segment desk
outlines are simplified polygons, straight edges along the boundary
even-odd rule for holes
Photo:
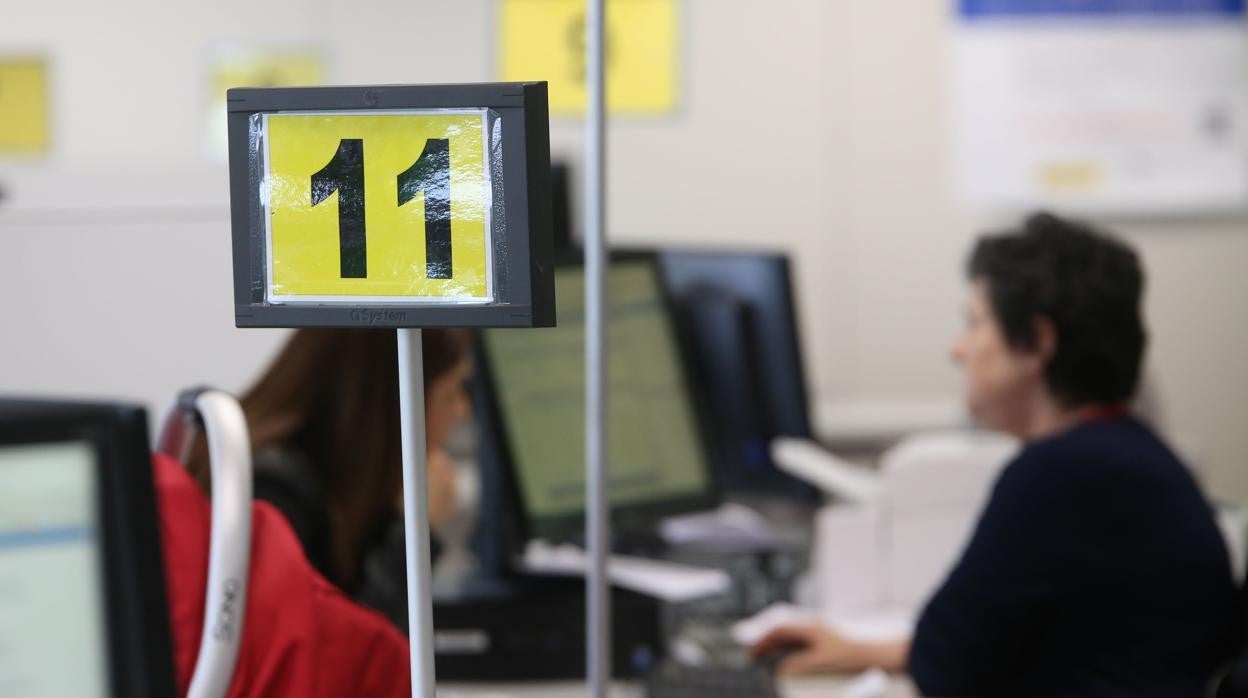
[[[568,682],[474,684],[460,683],[439,684],[437,690],[438,698],[584,698],[586,691],[585,683],[572,681]],[[834,677],[786,679],[782,684],[782,695],[786,698],[840,698],[847,695],[848,688],[855,682],[852,678]],[[907,679],[895,678],[890,680],[890,686],[883,698],[914,698],[916,694]],[[644,698],[641,688],[636,684],[616,682],[610,692],[611,698]]]

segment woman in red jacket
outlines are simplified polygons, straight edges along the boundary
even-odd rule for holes
[[[254,457],[255,498],[271,503],[288,520],[310,564],[348,596],[385,614],[401,629],[406,631],[406,581],[401,501],[402,489],[398,399],[397,344],[394,330],[342,329],[307,329],[295,331],[258,381],[239,400],[248,423]],[[465,385],[470,368],[471,334],[463,330],[423,330],[422,335],[428,462],[427,474],[430,522],[434,528],[454,514],[455,474],[444,445],[450,431],[470,413]],[[202,440],[189,458],[190,470],[206,485],[209,469]]]

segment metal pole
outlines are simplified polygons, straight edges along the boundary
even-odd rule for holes
[[[586,130],[585,326],[586,330],[586,436],[587,596],[587,673],[591,698],[606,698],[611,675],[611,624],[607,572],[610,520],[606,492],[608,467],[606,448],[608,441],[606,413],[607,379],[607,348],[605,338],[605,127],[604,31],[605,19],[605,0],[587,0],[586,29],[588,100]]]
[[[412,688],[413,698],[434,698],[435,676],[434,672],[431,600],[431,572],[427,493],[425,402],[421,329],[398,329],[397,333],[400,419],[401,435],[409,633]]]

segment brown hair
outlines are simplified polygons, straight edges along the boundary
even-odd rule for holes
[[[330,531],[328,545],[333,581],[345,589],[355,581],[362,563],[362,540],[393,510],[401,482],[401,450],[399,430],[397,348],[394,330],[330,329],[303,329],[295,331],[258,381],[240,399],[247,420],[253,452],[267,446],[285,444],[296,448],[312,465],[326,495]],[[422,332],[423,365],[426,386],[468,356],[472,336],[464,330],[426,330]],[[187,465],[202,485],[208,486],[209,471],[206,446],[201,437],[193,446]]]

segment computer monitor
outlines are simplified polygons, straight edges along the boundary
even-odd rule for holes
[[[551,169],[552,215],[553,245],[556,253],[562,253],[576,246],[576,238],[573,234],[572,191],[573,193],[571,168],[564,162],[554,162]]]
[[[683,351],[653,254],[614,255],[607,267],[609,372],[608,410],[609,494],[614,524],[620,531],[651,526],[659,516],[710,508],[715,502],[704,420],[686,372]],[[583,529],[585,480],[584,273],[575,252],[556,267],[557,328],[537,330],[488,330],[483,333],[479,372],[486,389],[477,393],[486,400],[495,418],[487,420],[485,437],[495,443],[494,453],[518,491],[518,504],[528,536],[554,539],[578,537]]]
[[[145,414],[142,408],[0,399],[0,695],[44,698],[171,697],[175,695],[172,652]]]
[[[818,490],[777,469],[770,456],[770,442],[777,436],[811,438],[808,403],[789,260],[785,254],[744,252],[663,250],[659,257],[665,285],[688,332],[697,384],[707,392],[702,396],[710,407],[712,436],[720,459],[716,466],[716,477],[725,494],[775,496],[813,503],[819,500]]]

